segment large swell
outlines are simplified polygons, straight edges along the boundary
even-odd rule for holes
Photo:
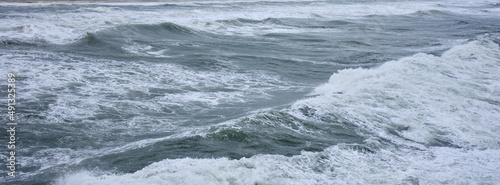
[[[20,122],[17,178],[1,177],[0,182],[24,184],[382,184],[494,184],[500,183],[500,86],[499,7],[497,2],[415,1],[399,2],[381,1],[300,1],[137,3],[40,3],[28,4],[0,3],[0,77],[12,72],[17,75],[17,117]],[[0,100],[6,102],[6,89],[0,89]],[[9,155],[2,149],[1,158],[6,159]],[[8,169],[0,168],[0,173],[5,174]]]

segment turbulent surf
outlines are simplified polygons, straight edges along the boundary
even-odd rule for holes
[[[16,177],[2,176],[0,182],[21,184],[294,184],[500,184],[500,80],[500,8],[495,1],[468,2],[447,0],[398,2],[379,0],[370,1],[275,1],[144,3],[0,3],[0,76],[7,78],[8,73],[16,74],[16,116],[18,120],[16,154]],[[2,102],[7,102],[7,88],[0,88]],[[1,156],[6,162],[10,155],[7,150],[1,150]],[[11,170],[2,167],[0,172],[6,174]],[[7,115],[0,118],[4,124],[8,122]]]

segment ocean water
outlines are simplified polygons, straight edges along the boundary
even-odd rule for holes
[[[9,168],[0,168],[0,184],[54,184],[59,185],[102,184],[215,184],[322,184],[500,184],[500,2],[491,0],[469,1],[419,1],[359,0],[293,1],[257,1],[122,3],[0,3],[0,78],[0,97],[3,129],[7,129],[7,73],[16,74],[16,115],[17,122],[16,177],[8,177]],[[7,131],[1,137],[2,147],[0,155],[6,166],[9,156]]]

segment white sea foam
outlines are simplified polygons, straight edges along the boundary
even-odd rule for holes
[[[369,138],[366,142],[384,148],[371,153],[354,150],[345,145],[333,146],[316,153],[305,152],[301,155],[290,157],[275,155],[261,155],[239,160],[219,159],[168,159],[151,165],[133,174],[99,174],[102,172],[73,172],[57,180],[59,184],[239,184],[356,184],[393,184],[404,183],[439,184],[443,183],[458,184],[483,183],[492,184],[500,181],[497,175],[500,171],[499,126],[496,122],[499,118],[499,50],[497,45],[486,39],[454,48],[440,57],[422,54],[386,63],[378,68],[344,70],[332,76],[329,83],[316,89],[317,98],[309,98],[295,103],[289,112],[303,119],[319,119],[336,114],[361,128],[360,133]],[[256,97],[268,97],[268,92],[273,89],[294,87],[272,74],[245,73],[235,74],[233,70],[213,72],[194,72],[172,64],[148,64],[146,69],[141,62],[131,65],[116,61],[100,60],[92,61],[62,54],[23,51],[16,53],[2,52],[0,66],[27,75],[22,99],[37,101],[39,94],[52,94],[57,91],[57,99],[40,116],[47,116],[48,123],[60,123],[64,120],[83,119],[94,116],[99,109],[98,105],[118,108],[125,105],[134,107],[126,110],[143,110],[160,111],[162,107],[177,106],[187,112],[213,107],[224,103],[247,102]],[[216,21],[243,18],[262,20],[268,18],[310,18],[312,11],[321,17],[334,18],[358,18],[368,15],[408,14],[420,10],[440,10],[459,12],[467,8],[438,6],[432,2],[415,5],[388,3],[371,6],[365,4],[329,5],[320,2],[313,6],[298,7],[290,5],[277,12],[267,6],[214,10],[200,10],[187,12],[179,11],[140,12],[113,7],[103,7],[83,9],[77,13],[54,14],[46,13],[33,13],[29,16],[23,15],[14,20],[0,21],[0,40],[43,41],[58,44],[71,43],[85,36],[87,32],[94,32],[125,24],[152,24],[171,22],[194,29],[223,34],[253,35],[279,32],[296,33],[309,31],[285,26],[230,26]],[[23,157],[23,165],[46,165],[41,170],[64,164],[75,164],[87,158],[141,148],[171,138],[170,137],[142,140],[118,147],[99,150],[48,149],[39,151],[32,157]],[[142,94],[151,95],[150,88],[176,89],[180,92],[157,97],[147,102],[107,99],[107,93],[125,95],[133,89],[129,87],[140,89]],[[149,45],[132,45],[121,48],[129,52],[147,56],[166,57],[162,50],[154,50]],[[193,91],[181,91],[187,88],[213,88],[228,87],[235,91],[197,93]],[[148,117],[128,119],[116,127],[137,127],[137,122],[147,122]],[[299,110],[305,106],[315,109],[314,117],[304,116]],[[398,149],[378,143],[381,137],[404,148]],[[87,84],[78,88],[78,95],[73,95],[69,87],[73,83]],[[160,120],[162,129],[175,130],[168,120]],[[43,58],[59,61],[78,63],[73,65],[54,62],[46,63]],[[202,132],[181,132],[180,137],[203,134]],[[91,83],[87,74],[96,74],[100,81]],[[467,11],[472,14],[488,14],[480,11]],[[421,150],[409,150],[410,145]],[[492,14],[497,9],[488,9]],[[226,61],[228,66],[234,66]]]
[[[424,54],[419,54],[396,61],[388,62],[375,69],[351,69],[343,70],[331,77],[329,83],[316,89],[315,93],[318,97],[297,102],[295,108],[306,106],[316,109],[316,115],[328,116],[328,114],[338,114],[361,127],[365,127],[379,136],[403,142],[407,139],[424,144],[430,144],[437,140],[449,142],[462,147],[471,147],[478,146],[488,148],[492,147],[498,148],[500,125],[495,124],[500,117],[499,104],[500,84],[498,80],[500,72],[500,50],[498,45],[487,39],[471,42],[465,45],[457,46],[446,52],[440,57]],[[397,130],[403,140],[398,139],[393,134],[389,134],[387,130]]]
[[[262,71],[247,71],[243,73],[234,72],[239,68],[230,61],[218,61],[220,65],[226,67],[216,71],[196,71],[179,65],[167,63],[148,63],[140,61],[133,63],[101,59],[84,59],[70,55],[60,55],[49,52],[33,52],[18,51],[6,53],[1,51],[0,65],[13,71],[18,71],[27,79],[22,82],[29,85],[22,88],[23,99],[33,102],[44,103],[43,96],[52,94],[54,102],[47,102],[48,109],[41,112],[40,116],[46,117],[47,124],[65,122],[62,120],[86,120],[97,115],[104,110],[120,109],[120,112],[134,115],[143,112],[166,113],[161,110],[167,108],[173,111],[189,112],[209,109],[222,104],[231,105],[250,102],[259,99],[269,99],[272,92],[301,88],[301,86],[283,79],[277,75]],[[115,126],[122,127],[133,126],[137,120],[129,119],[125,123]],[[132,100],[132,96],[145,96],[142,101]],[[44,62],[45,58],[49,58],[55,62]],[[138,95],[132,95],[128,93],[135,93]],[[1,73],[6,75],[6,70]],[[37,121],[36,124],[43,124]]]
[[[225,158],[213,159],[176,159],[160,161],[134,173],[128,174],[99,174],[102,172],[90,172],[86,171],[71,173],[57,180],[56,184],[101,184],[105,185],[120,184],[208,184],[212,185],[227,184],[402,184],[414,184],[418,183],[427,184],[437,184],[448,183],[452,184],[473,183],[494,183],[500,180],[497,174],[499,169],[498,165],[500,161],[499,150],[467,150],[447,148],[431,148],[427,151],[416,151],[394,152],[387,150],[382,150],[375,153],[366,153],[351,149],[347,146],[333,146],[322,152],[316,153],[305,152],[298,156],[288,157],[276,155],[262,155],[236,160],[229,160]]]
[[[167,159],[150,165],[134,173],[126,174],[108,174],[97,171],[82,171],[69,173],[57,180],[56,184],[420,184],[492,184],[500,182],[500,125],[498,121],[500,117],[500,82],[500,47],[489,39],[483,39],[454,47],[439,57],[425,54],[418,54],[395,61],[388,62],[374,69],[345,69],[333,75],[328,83],[316,89],[317,97],[301,100],[293,105],[289,112],[303,119],[317,119],[333,115],[340,116],[359,127],[361,132],[368,138],[365,144],[369,146],[377,146],[371,151],[360,150],[354,145],[339,144],[328,148],[321,152],[304,152],[300,155],[289,157],[278,155],[259,155],[234,161],[225,158],[213,159]],[[298,110],[306,106],[316,111],[312,117],[304,115]],[[449,143],[441,145],[432,145],[436,138]],[[378,138],[385,138],[393,144],[382,144]],[[398,134],[387,132],[393,128]]]
[[[202,8],[194,10],[150,8],[156,4],[136,4],[132,3],[122,4],[109,4],[105,7],[82,8],[76,11],[39,12],[33,13],[28,16],[10,11],[7,15],[18,16],[16,19],[8,18],[0,20],[0,41],[7,40],[14,40],[32,43],[37,43],[41,41],[56,44],[65,44],[74,42],[84,37],[89,33],[93,33],[121,25],[136,24],[157,24],[169,22],[193,29],[220,34],[233,35],[246,35],[251,36],[272,33],[293,33],[310,32],[311,29],[261,24],[252,26],[232,25],[216,22],[220,20],[235,20],[239,18],[262,20],[269,18],[311,18],[312,14],[322,17],[335,20],[344,20],[347,16],[351,19],[359,19],[365,16],[380,15],[401,15],[413,13],[418,11],[435,10],[473,14],[495,15],[495,9],[491,9],[491,12],[459,6],[453,0],[447,4],[442,2],[438,3],[428,2],[406,2],[402,3],[394,2],[354,3],[344,4],[340,3],[312,2],[307,6],[292,4],[282,4],[278,12],[274,6],[256,4],[250,5],[239,5],[218,7]],[[126,6],[146,6],[147,11],[126,9]],[[219,2],[223,5],[235,2]],[[27,5],[23,6],[42,6],[39,4]],[[2,4],[5,6],[16,5],[20,4]],[[43,4],[43,6],[50,6],[50,4]]]

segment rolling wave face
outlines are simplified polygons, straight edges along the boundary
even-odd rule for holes
[[[118,42],[117,45],[124,44],[120,42],[135,40],[139,40],[145,42],[150,42],[160,38],[167,39],[185,39],[196,36],[195,31],[191,29],[184,27],[171,23],[161,23],[159,24],[148,24],[126,25],[118,26],[104,30],[93,33],[89,33],[86,37],[81,39],[82,44],[93,44],[88,42],[95,40],[103,42],[113,43]]]
[[[417,147],[440,146],[451,146],[461,148],[498,148],[498,138],[496,132],[500,125],[493,124],[498,117],[498,102],[499,84],[497,80],[499,72],[500,51],[498,45],[489,39],[471,42],[465,45],[457,46],[446,52],[440,57],[423,54],[419,54],[396,61],[388,62],[373,70],[359,69],[343,70],[331,77],[329,83],[316,89],[316,93],[320,95],[316,98],[298,102],[294,105],[297,110],[309,107],[320,117],[332,114],[346,118],[351,122],[367,129],[370,133],[397,143],[413,145]]]
[[[122,53],[124,52],[133,56],[166,58],[178,55],[183,55],[183,53],[178,53],[175,49],[184,47],[192,43],[203,41],[203,37],[208,37],[208,33],[201,33],[195,30],[172,23],[161,23],[159,24],[143,24],[123,25],[105,29],[94,33],[87,33],[86,36],[71,44],[69,46],[79,49],[85,49],[92,52],[104,52],[101,54],[111,53]],[[97,51],[95,48],[100,48]]]

